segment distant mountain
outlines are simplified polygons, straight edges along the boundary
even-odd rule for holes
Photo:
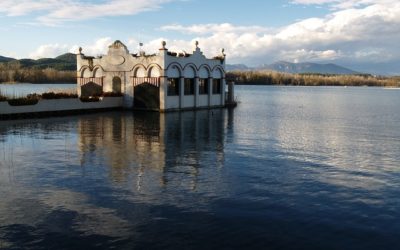
[[[332,63],[328,64],[308,63],[310,62],[298,63],[292,63],[283,61],[279,61],[269,65],[264,65],[259,68],[264,70],[267,69],[280,72],[291,73],[308,73],[331,74],[357,74],[358,72],[349,69]]]
[[[242,71],[252,70],[253,69],[243,64],[227,64],[226,66],[226,70],[229,71],[233,71],[237,70]]]
[[[350,69],[334,64],[330,63],[331,64],[322,64],[305,62],[303,63],[292,63],[284,61],[280,61],[270,64],[266,64],[256,67],[248,67],[242,64],[231,65],[227,65],[227,71],[240,70],[240,71],[255,70],[268,70],[280,72],[291,73],[306,73],[329,74],[359,74],[359,72],[354,71]]]
[[[63,54],[55,58],[56,59],[62,61],[71,63],[75,63],[76,65],[76,54],[70,53],[67,53]]]
[[[58,70],[68,70],[72,71],[76,70],[76,55],[71,53],[67,53],[54,58],[43,58],[35,60],[31,59],[21,59],[19,60],[11,58],[1,57],[0,55],[0,63],[12,63],[16,62],[20,63],[22,67],[27,68],[40,68],[38,69],[52,68]],[[5,58],[4,60],[2,59]]]
[[[332,63],[328,64],[308,63],[310,62],[298,63],[292,63],[283,61],[279,61],[271,64],[267,64],[256,67],[249,67],[243,64],[227,64],[226,67],[227,71],[232,71],[237,70],[241,71],[258,70],[267,70],[290,73],[307,73],[330,74],[358,74],[358,72],[352,70]],[[35,60],[31,59],[21,59],[19,60],[12,58],[0,56],[0,63],[19,62],[22,67],[31,68],[37,68],[42,69],[49,68],[53,68],[57,70],[61,70],[76,71],[76,55],[71,53],[67,53],[59,56],[55,58],[43,58]]]
[[[0,56],[0,63],[3,62],[9,62],[17,59],[2,56]]]

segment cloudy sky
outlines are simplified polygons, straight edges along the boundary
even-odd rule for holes
[[[252,66],[282,60],[293,62],[302,62],[337,63],[363,72],[400,74],[400,0],[271,0],[267,1],[253,0],[82,0],[0,0],[0,55],[21,58],[53,57],[66,52],[77,52],[78,47],[82,46],[85,54],[95,55],[104,54],[108,45],[114,40],[118,39],[124,42],[132,53],[137,52],[139,42],[143,42],[145,50],[149,53],[157,52],[161,40],[166,40],[168,49],[178,51],[191,51],[195,40],[200,41],[200,47],[210,56],[217,54],[224,47],[230,64],[242,63]]]

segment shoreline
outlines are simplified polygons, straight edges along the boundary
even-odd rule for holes
[[[338,87],[345,88],[349,87],[362,88],[379,88],[396,89],[400,89],[400,86],[389,86],[369,85],[289,85],[269,84],[249,83],[236,83],[235,81],[235,85],[238,86],[266,86],[285,87]]]

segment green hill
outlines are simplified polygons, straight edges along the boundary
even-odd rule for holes
[[[51,68],[56,70],[65,71],[75,71],[76,69],[76,55],[71,53],[67,53],[54,58],[43,58],[35,60],[31,59],[21,59],[19,60],[0,56],[0,63],[5,63],[20,64],[22,68],[44,69]]]
[[[19,82],[42,83],[53,83],[60,82],[64,83],[69,82],[76,82],[76,55],[69,53],[53,58],[43,58],[35,60],[31,59],[20,59],[20,60],[4,57],[0,57],[0,83],[5,82]]]
[[[17,59],[2,56],[0,56],[0,63],[13,61]]]

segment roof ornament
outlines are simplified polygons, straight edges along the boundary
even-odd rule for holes
[[[198,48],[199,42],[197,41],[195,41],[195,45],[197,49]]]
[[[143,45],[145,45],[141,42],[139,42],[139,55],[143,56],[145,53],[143,49]]]
[[[224,58],[226,56],[225,51],[225,49],[223,47],[221,50],[221,54]]]
[[[161,44],[162,45],[162,49],[166,49],[166,41],[162,41]]]
[[[82,47],[79,47],[79,54],[82,54],[82,49],[83,51]]]

